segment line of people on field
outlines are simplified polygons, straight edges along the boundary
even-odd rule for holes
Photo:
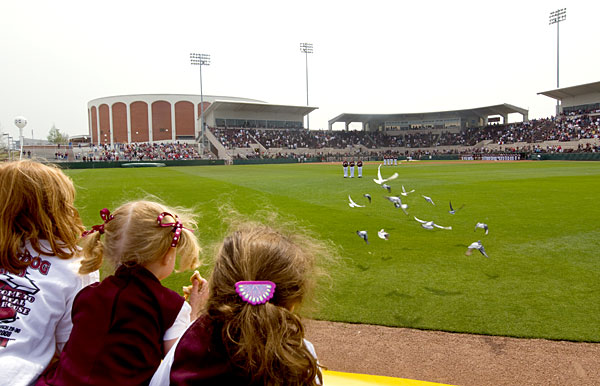
[[[187,299],[160,283],[176,269],[192,269],[198,266],[200,246],[196,235],[197,225],[192,211],[146,200],[128,202],[111,211],[106,208],[100,210],[99,223],[86,230],[75,206],[75,185],[60,169],[27,160],[0,164],[0,186],[12,188],[0,190],[0,297],[0,372],[3,382],[12,385],[185,385],[193,384],[298,385],[322,384],[321,369],[312,344],[306,340],[302,321],[296,312],[319,278],[315,266],[334,255],[328,245],[291,226],[269,226],[256,221],[241,221],[231,210],[223,212],[231,228],[217,250],[210,278],[206,281],[195,272],[184,292]],[[110,274],[100,281],[100,266]]]
[[[348,162],[347,160],[343,160],[342,164],[344,173],[344,178],[354,178],[355,170],[355,165],[357,169],[357,176],[358,178],[362,178],[363,163],[361,159],[360,159],[355,163],[353,159]]]

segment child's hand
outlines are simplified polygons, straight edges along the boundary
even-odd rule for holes
[[[192,308],[191,319],[194,320],[197,318],[200,311],[204,306],[208,299],[208,284],[206,280],[200,276],[201,275],[196,270],[190,279],[192,285],[184,287],[183,288],[184,295],[186,299],[190,304]]]

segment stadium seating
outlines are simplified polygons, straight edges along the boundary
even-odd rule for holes
[[[231,128],[211,128],[211,131],[224,147],[230,151],[233,158],[273,157],[292,153],[307,154],[324,158],[359,157],[365,159],[386,155],[419,157],[425,155],[506,152],[599,152],[598,140],[600,129],[600,113],[595,111],[534,120],[525,122],[469,128],[462,132],[437,131],[419,132],[395,132],[391,133],[358,131],[286,130]],[[252,148],[252,151],[239,151],[244,148]],[[258,146],[261,151],[255,151]]]

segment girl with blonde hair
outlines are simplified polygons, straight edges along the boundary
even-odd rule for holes
[[[38,385],[72,385],[76,384],[99,385],[138,385],[147,384],[166,353],[198,313],[198,309],[205,298],[200,289],[205,281],[194,280],[194,286],[189,304],[177,293],[161,285],[160,280],[164,279],[174,271],[178,254],[180,270],[198,266],[199,245],[190,228],[195,225],[192,215],[182,209],[175,210],[153,201],[134,201],[123,205],[111,213],[106,208],[100,212],[103,222],[84,233],[83,246],[85,257],[82,267],[83,272],[97,270],[105,260],[117,271],[96,285],[85,288],[76,298],[72,311],[73,330],[56,366],[52,368],[38,381]]]
[[[27,385],[36,380],[50,362],[55,352],[60,352],[68,339],[72,329],[71,309],[75,296],[83,287],[99,280],[98,272],[92,269],[80,274],[80,258],[77,244],[84,228],[78,212],[74,206],[75,190],[72,181],[57,167],[27,160],[0,164],[0,371],[3,381],[13,385]]]
[[[204,312],[188,329],[165,359],[152,379],[151,385],[231,385],[314,385],[320,383],[321,373],[312,344],[305,339],[305,329],[299,316],[294,312],[308,296],[316,281],[315,260],[326,252],[324,244],[301,234],[282,231],[254,223],[242,226],[225,238],[217,253],[215,264],[209,282],[209,298]]]

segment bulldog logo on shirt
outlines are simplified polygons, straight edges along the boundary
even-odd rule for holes
[[[0,268],[0,347],[6,347],[10,340],[15,340],[10,336],[21,333],[21,328],[9,325],[16,321],[20,315],[28,315],[31,310],[29,304],[35,302],[35,295],[41,290],[30,277],[28,270],[31,269],[39,271],[43,275],[47,275],[51,265],[51,263],[43,259],[39,256],[33,257],[26,251],[18,257],[30,264],[27,268],[16,274],[10,272],[3,268]]]

